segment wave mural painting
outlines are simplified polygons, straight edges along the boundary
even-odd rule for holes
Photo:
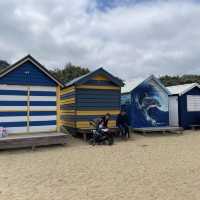
[[[150,76],[150,77],[142,82],[138,85],[134,87],[131,91],[122,94],[122,108],[126,110],[129,116],[131,126],[135,128],[147,127],[151,127],[168,126],[169,124],[168,101],[168,92],[162,84],[154,76]]]

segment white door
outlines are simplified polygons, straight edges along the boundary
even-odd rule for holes
[[[42,86],[30,86],[29,89],[29,93],[28,118],[29,116],[28,125],[28,132],[47,132],[56,131],[56,125],[57,117],[56,113],[57,108],[56,101],[56,87]]]
[[[169,99],[169,125],[172,126],[179,126],[179,122],[178,111],[178,96],[170,96]]]

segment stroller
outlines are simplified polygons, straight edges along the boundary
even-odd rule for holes
[[[92,136],[89,140],[89,144],[94,145],[99,144],[103,144],[112,145],[114,142],[114,138],[112,134],[110,133],[108,128],[105,128],[101,127],[100,122],[100,121],[101,120],[98,119],[90,121],[90,125],[93,126],[93,129],[91,130]]]

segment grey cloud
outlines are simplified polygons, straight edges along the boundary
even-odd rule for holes
[[[158,1],[149,3],[145,2],[139,4],[127,6],[119,6],[106,12],[102,12],[95,8],[95,4],[93,0],[45,0],[41,1],[37,0],[8,0],[0,2],[0,54],[1,58],[13,62],[28,53],[32,54],[49,68],[62,66],[65,62],[70,61],[75,64],[91,67],[89,69],[94,69],[100,66],[104,66],[110,71],[124,79],[132,79],[138,77],[145,77],[150,74],[160,75],[165,74],[176,74],[191,73],[195,74],[200,73],[199,65],[200,61],[200,28],[199,24],[200,12],[200,5],[192,1]],[[92,8],[88,13],[88,8]]]

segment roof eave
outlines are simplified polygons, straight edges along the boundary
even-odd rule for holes
[[[89,78],[93,77],[94,76],[100,72],[104,73],[109,79],[117,85],[121,87],[124,85],[123,81],[120,79],[116,77],[115,77],[101,67],[102,68],[99,68],[96,70],[87,74],[82,78],[73,83],[68,85],[66,83],[65,87],[69,87],[73,85],[75,85],[75,86],[83,84],[89,80]]]

